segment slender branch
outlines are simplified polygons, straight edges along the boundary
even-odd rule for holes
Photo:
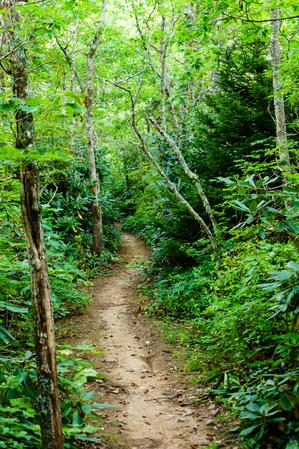
[[[167,52],[169,41],[169,36],[165,37],[166,20],[164,15],[163,17],[162,15],[161,30],[162,34],[160,51],[161,73],[160,92],[161,90],[161,115],[162,119],[163,127],[166,131],[167,124],[166,109],[166,72],[167,56]]]
[[[94,126],[94,120],[93,116],[94,110],[94,94],[95,58],[96,53],[102,37],[104,24],[106,13],[106,0],[102,0],[102,7],[100,19],[97,23],[97,28],[90,44],[88,53],[87,54],[87,89],[85,101],[86,111],[86,125],[87,151],[89,167],[89,174],[92,185],[93,198],[92,203],[93,231],[93,253],[99,255],[103,248],[103,231],[102,212],[99,200],[100,200],[100,182],[97,170],[96,163],[95,147],[97,138]]]
[[[196,173],[193,172],[189,167],[180,149],[176,143],[172,138],[157,122],[153,117],[147,117],[150,122],[171,147],[175,153],[186,176],[190,179],[195,186],[199,196],[200,197],[206,212],[213,226],[214,230],[216,230],[216,223],[210,204],[206,195],[202,187],[199,179]]]
[[[169,180],[169,178],[160,165],[156,160],[151,153],[149,148],[138,127],[136,119],[136,112],[135,108],[137,100],[137,97],[133,95],[130,89],[116,83],[111,83],[115,86],[129,94],[131,110],[131,125],[135,134],[139,141],[141,149],[145,156],[151,163],[164,181],[170,191],[176,196],[180,203],[184,205],[189,212],[192,217],[199,223],[202,229],[207,236],[210,242],[214,253],[217,266],[219,266],[220,262],[219,248],[215,239],[214,236],[205,222],[202,218],[193,208],[190,204],[178,190],[174,183]]]
[[[8,74],[9,75],[13,74],[12,73],[12,71],[4,66],[2,62],[0,60],[0,66],[4,72]]]
[[[228,18],[225,20],[231,19],[238,20],[242,22],[257,23],[276,22],[280,21],[296,19],[299,18],[299,15],[285,17],[281,17],[266,19],[254,19],[239,17],[234,16],[223,12],[222,14]]]
[[[158,78],[161,78],[161,74],[159,72],[156,68],[153,62],[150,50],[151,47],[144,34],[141,27],[138,15],[134,12],[135,21],[137,30],[140,36],[143,48],[148,57],[148,62],[150,67],[154,73]],[[148,30],[149,30],[148,19],[146,22]]]
[[[81,93],[85,93],[85,89],[81,79],[77,71],[73,65],[72,57],[71,56],[67,50],[68,49],[64,46],[62,44],[56,35],[54,35],[55,40],[63,54],[64,54],[66,61],[70,68],[73,72],[76,79],[78,83]]]
[[[141,39],[142,46],[147,57],[147,61],[149,66],[159,81],[161,94],[163,115],[165,118],[166,114],[166,106],[168,106],[173,125],[175,129],[179,129],[179,121],[176,114],[175,109],[171,102],[169,101],[171,96],[170,85],[169,79],[167,78],[166,67],[166,56],[168,45],[169,47],[170,36],[163,37],[160,48],[158,48],[151,43],[149,38],[146,37],[141,26],[139,16],[134,12],[135,21],[137,30]],[[156,67],[153,61],[151,49],[154,49],[160,57],[161,65],[161,73]],[[156,8],[156,3],[148,18],[145,22],[148,34],[149,36],[151,31],[149,25],[149,21]],[[179,16],[172,21],[172,33],[179,18]],[[162,18],[162,32],[165,33],[165,19]]]
[[[119,87],[119,85],[128,81],[133,78],[134,78],[139,75],[144,73],[146,70],[146,68],[144,68],[139,71],[120,80],[116,83],[117,82],[113,82],[108,79],[103,79],[106,81],[111,84],[116,85],[114,86]]]
[[[8,52],[5,54],[0,56],[0,61],[4,60],[6,58],[11,55],[16,51],[21,48],[25,47],[25,44],[29,42],[28,41],[25,41],[21,42],[21,43],[17,45]]]
[[[55,197],[58,190],[58,186],[55,184],[54,183],[55,187],[55,190],[53,194],[47,203],[48,204],[46,204],[42,207],[49,207],[51,203]]]
[[[36,1],[30,2],[26,1],[26,3],[22,2],[17,2],[18,6],[29,6],[37,4],[45,4],[50,3],[53,1],[51,0],[38,0]]]

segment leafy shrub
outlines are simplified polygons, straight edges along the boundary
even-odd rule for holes
[[[265,441],[272,442],[277,447],[286,447],[286,444],[298,435],[299,427],[298,423],[299,411],[299,371],[287,372],[280,374],[275,374],[267,372],[267,368],[257,370],[251,370],[246,386],[240,386],[239,391],[231,394],[231,400],[236,403],[240,414],[241,426],[240,438],[246,439],[249,448],[263,447]]]
[[[15,359],[14,364],[9,363],[0,375],[0,396],[1,400],[0,415],[1,436],[0,447],[5,448],[24,448],[41,449],[40,430],[35,404],[36,398],[36,369],[31,352],[27,351],[22,358]],[[84,386],[88,381],[97,377],[97,372],[91,368],[90,362],[79,357],[72,358],[72,350],[68,347],[58,352],[58,368],[59,386],[61,393],[61,408],[66,448],[72,448],[75,441],[97,441],[97,439],[88,435],[96,430],[92,425],[86,423],[86,418],[98,409],[109,407],[108,405],[94,403],[94,392],[85,390]],[[93,348],[78,348],[82,349],[91,351]]]
[[[153,301],[147,309],[151,311],[163,316],[167,315],[178,320],[191,319],[197,316],[207,306],[206,293],[211,279],[207,275],[207,267],[196,267],[181,273],[180,272],[171,274],[166,277],[156,281],[154,285]]]
[[[275,448],[285,448],[286,444],[294,438],[298,429],[298,373],[295,368],[298,361],[298,333],[295,328],[296,324],[298,280],[297,276],[297,264],[288,261],[294,257],[294,246],[290,244],[271,243],[257,238],[237,243],[233,240],[227,245],[229,249],[223,258],[220,271],[216,272],[208,258],[202,255],[202,264],[198,267],[174,273],[161,272],[147,292],[153,299],[148,309],[164,317],[171,317],[175,323],[182,322],[182,329],[175,324],[176,338],[184,348],[187,359],[184,365],[189,371],[199,371],[199,379],[213,386],[212,393],[225,401],[229,398],[230,404],[234,403],[240,414],[241,426],[240,435],[251,448],[263,448],[266,441],[275,441]]]

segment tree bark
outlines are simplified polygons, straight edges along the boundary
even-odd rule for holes
[[[161,31],[162,35],[161,40],[160,54],[161,68],[160,89],[161,93],[161,116],[163,128],[166,130],[167,128],[166,104],[166,72],[167,54],[168,40],[166,36],[166,20],[164,15],[161,19],[162,20],[161,25]]]
[[[280,16],[280,12],[279,8],[273,8],[270,12],[272,30],[270,47],[273,83],[274,104],[275,112],[276,134],[276,142],[280,161],[281,171],[285,173],[290,171],[290,159],[287,141],[287,135],[284,97],[282,91],[282,85],[280,69],[281,61],[281,52],[279,40],[279,33],[281,25],[281,21],[277,20]]]
[[[27,251],[30,270],[32,290],[32,299],[35,335],[35,349],[37,368],[37,405],[40,423],[43,449],[63,449],[63,440],[57,376],[56,351],[52,307],[42,225],[41,215],[38,168],[34,160],[27,160],[22,163],[20,174],[21,186],[21,204],[27,247]],[[10,2],[11,9],[10,46],[17,44],[17,50],[13,51],[10,57],[10,72],[12,77],[14,98],[27,99],[28,81],[27,59],[24,47],[18,40],[16,29],[19,19],[18,15],[14,8],[14,2]],[[16,126],[16,148],[23,150],[25,156],[33,145],[34,133],[33,114],[17,109],[15,114]]]
[[[92,250],[94,254],[100,255],[103,248],[103,225],[102,212],[100,204],[100,182],[96,167],[96,158],[95,154],[96,136],[94,128],[93,112],[94,110],[94,81],[95,65],[94,58],[102,36],[102,31],[106,13],[106,0],[102,0],[102,6],[101,17],[98,24],[98,27],[91,43],[87,56],[87,82],[86,89],[75,67],[75,62],[73,57],[62,44],[57,36],[55,36],[56,41],[60,49],[63,53],[71,71],[71,79],[72,83],[76,80],[80,88],[81,93],[86,95],[85,101],[86,113],[86,126],[87,148],[87,154],[89,170],[89,175],[92,186],[92,196],[93,194],[91,213],[92,211],[92,221],[93,237]],[[74,43],[73,50],[74,52]]]
[[[102,213],[101,208],[99,203],[100,185],[96,167],[95,146],[96,141],[94,129],[93,116],[93,99],[94,91],[93,87],[94,65],[93,57],[89,53],[87,66],[88,70],[86,106],[86,122],[87,144],[87,149],[89,168],[90,178],[92,185],[92,191],[93,195],[92,206],[93,230],[93,244],[92,249],[94,254],[100,254],[103,247],[103,234]]]
[[[23,218],[27,244],[27,251],[31,275],[33,311],[35,334],[35,348],[37,367],[37,375],[38,409],[41,431],[43,449],[63,449],[63,441],[57,376],[55,340],[52,307],[44,245],[39,198],[39,186],[38,169],[35,161],[23,164],[21,171],[21,199]],[[16,145],[19,149],[25,147]]]
[[[96,167],[95,147],[96,141],[93,118],[94,100],[94,78],[95,66],[94,59],[102,34],[102,30],[106,12],[106,2],[103,0],[102,5],[102,13],[98,28],[91,43],[87,58],[87,85],[86,108],[86,123],[87,143],[88,141],[87,149],[90,175],[90,179],[92,184],[93,199],[92,204],[93,228],[93,250],[94,254],[100,254],[103,248],[103,230],[102,211],[99,203],[100,191],[100,183]]]
[[[76,21],[74,25],[74,27],[71,31],[72,38],[72,49],[70,57],[71,58],[70,75],[70,89],[71,91],[75,91],[76,72],[76,60],[77,42],[78,32],[79,22],[77,18]],[[75,148],[74,142],[75,144],[75,119],[76,118],[72,117],[70,135],[70,146],[72,150],[73,152]]]

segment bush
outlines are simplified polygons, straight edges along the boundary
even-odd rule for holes
[[[0,374],[0,397],[1,401],[0,414],[1,439],[0,448],[20,448],[41,449],[40,430],[36,408],[36,367],[30,351],[26,351],[22,357],[15,358],[13,362],[9,358],[7,364]],[[58,351],[58,368],[59,386],[61,394],[61,408],[65,441],[65,448],[73,448],[75,442],[90,441],[96,442],[98,439],[88,435],[95,431],[94,427],[86,423],[87,418],[98,409],[109,407],[108,405],[95,403],[94,392],[85,390],[84,385],[98,376],[97,372],[91,368],[91,363],[78,356],[78,351],[92,351],[92,348],[76,348],[76,358],[73,358],[72,348],[66,347]]]

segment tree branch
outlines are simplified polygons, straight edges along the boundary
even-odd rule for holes
[[[131,124],[132,128],[140,143],[140,147],[142,151],[145,156],[151,163],[161,177],[164,181],[169,190],[173,193],[182,205],[184,205],[190,214],[200,225],[202,229],[207,236],[209,240],[212,247],[214,253],[217,266],[219,266],[220,262],[220,258],[219,249],[216,241],[214,236],[205,222],[202,218],[193,208],[190,204],[185,198],[178,190],[174,183],[172,183],[167,175],[163,169],[153,156],[151,153],[149,148],[138,127],[136,119],[136,113],[135,108],[138,97],[133,95],[130,89],[116,83],[111,83],[115,86],[129,94],[131,110]]]
[[[193,172],[189,167],[180,149],[176,143],[172,138],[157,122],[153,117],[148,117],[149,122],[152,124],[159,133],[166,141],[174,151],[186,176],[191,180],[194,185],[203,204],[205,210],[213,226],[214,230],[216,230],[216,222],[208,199],[202,187],[199,179],[196,173]]]
[[[229,14],[223,12],[222,14],[228,18],[225,20],[231,19],[238,20],[242,22],[257,23],[275,22],[279,21],[290,20],[299,18],[299,15],[285,17],[281,17],[266,19],[252,19],[240,17],[233,16]]]
[[[85,93],[85,89],[81,79],[73,64],[71,56],[68,52],[66,47],[62,45],[57,36],[54,33],[54,37],[60,49],[64,55],[67,63],[74,74],[80,89],[81,93]]]

